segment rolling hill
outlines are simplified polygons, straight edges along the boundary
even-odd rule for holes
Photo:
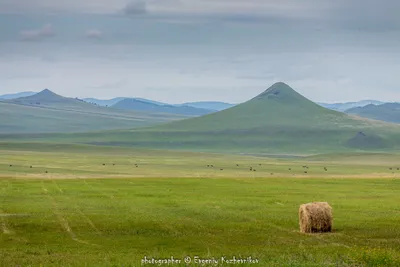
[[[207,114],[214,112],[213,110],[202,109],[183,105],[182,106],[168,105],[161,105],[140,100],[128,98],[120,101],[112,106],[114,108],[124,110],[144,111],[151,112],[167,113],[172,114],[176,114],[192,116],[199,116]]]
[[[257,129],[270,129],[280,127],[291,128],[318,128],[323,127],[336,128],[338,125],[342,127],[347,126],[352,127],[354,123],[361,123],[342,113],[323,108],[302,96],[287,85],[283,83],[276,83],[264,92],[252,99],[246,102],[231,108],[209,115],[194,119],[187,120],[158,127],[156,129],[163,129],[205,131],[247,131]]]
[[[400,123],[400,103],[384,103],[386,104],[379,105],[375,105],[371,104],[363,107],[352,108],[345,111],[345,112],[349,114],[353,114],[361,117],[390,122],[396,123]]]
[[[82,108],[85,109],[90,107],[94,107],[94,106],[83,101],[78,99],[64,97],[54,93],[48,89],[44,89],[44,90],[40,92],[30,96],[22,97],[16,99],[12,99],[5,102],[16,104],[29,106],[42,107],[46,107],[50,108],[50,107],[67,109],[69,108],[78,109]]]
[[[96,106],[77,99],[62,97],[46,89],[34,95],[0,102],[0,133],[58,133],[83,132],[116,129],[123,129],[140,127],[163,123],[173,120],[182,119],[187,117],[168,114],[139,112],[125,111],[109,108]]]
[[[400,125],[363,119],[324,108],[307,99],[283,83],[276,83],[264,92],[252,99],[246,102],[222,111],[194,118],[139,129],[93,133],[85,133],[67,136],[60,135],[56,137],[60,140],[77,143],[134,147],[221,152],[281,154],[312,154],[345,151],[372,150],[377,151],[399,150],[400,146]],[[46,136],[36,136],[34,140],[45,140]]]

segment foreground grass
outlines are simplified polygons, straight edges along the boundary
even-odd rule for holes
[[[398,166],[399,156],[387,154],[335,154],[283,159],[252,156],[243,156],[114,148],[72,145],[38,144],[2,144],[0,150],[0,266],[140,266],[143,258],[179,258],[199,256],[204,259],[227,257],[256,258],[260,263],[242,266],[400,266],[400,210],[398,206],[400,184]],[[306,235],[298,232],[298,208],[300,204],[313,201],[328,201],[334,208],[334,233],[320,235]]]
[[[139,266],[142,257],[169,258],[179,258],[199,256],[203,258],[238,257],[253,257],[260,261],[259,266],[398,266],[400,262],[400,211],[398,207],[400,181],[388,179],[242,179],[131,179],[21,180],[3,179],[0,183],[1,201],[0,266],[29,265],[38,266]],[[330,202],[334,209],[334,233],[322,235],[306,235],[299,233],[297,213],[299,204],[319,200]]]

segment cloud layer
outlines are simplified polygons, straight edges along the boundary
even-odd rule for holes
[[[203,100],[217,100],[235,102],[245,101],[264,90],[275,81],[285,81],[313,100],[329,102],[372,98],[389,101],[400,101],[400,79],[398,74],[400,53],[400,18],[397,13],[400,8],[400,1],[352,0],[309,0],[285,0],[278,1],[258,0],[135,0],[72,0],[66,1],[32,0],[0,0],[0,87],[3,93],[24,90],[38,90],[49,88],[63,95],[80,97],[95,96],[99,97],[128,96],[146,97],[161,101],[176,102]]]

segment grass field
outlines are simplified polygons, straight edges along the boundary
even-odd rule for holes
[[[204,259],[239,258],[251,257],[258,260],[258,264],[238,264],[234,266],[400,266],[400,210],[399,205],[400,173],[397,169],[400,156],[387,154],[338,154],[311,156],[299,158],[281,158],[129,149],[76,145],[64,145],[29,143],[21,144],[2,143],[0,150],[0,266],[140,266],[142,258],[170,258],[181,259],[198,256]],[[306,235],[298,232],[298,209],[300,204],[313,201],[328,201],[334,209],[334,232],[329,234]],[[202,266],[193,262],[189,265],[182,264],[174,266]]]

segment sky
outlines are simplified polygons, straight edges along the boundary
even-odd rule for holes
[[[400,101],[400,0],[275,0],[112,0],[0,0],[0,94],[27,91],[39,91],[47,88],[61,95],[80,98],[91,97],[106,99],[117,97],[141,97],[171,103],[180,103],[192,101],[220,101],[238,103],[245,101],[264,91],[275,82],[282,81],[313,101],[330,103],[371,99],[386,101]]]

